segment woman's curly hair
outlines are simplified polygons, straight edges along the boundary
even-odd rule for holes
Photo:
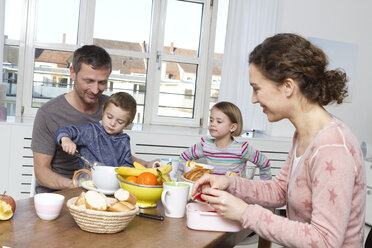
[[[249,56],[249,63],[255,65],[265,77],[279,84],[283,83],[286,79],[290,78],[294,80],[298,83],[301,92],[309,101],[318,103],[322,106],[335,102],[340,104],[347,95],[347,80],[346,73],[341,69],[331,70],[327,70],[328,60],[323,51],[304,38],[298,35],[289,33],[281,33],[268,38],[251,52]]]

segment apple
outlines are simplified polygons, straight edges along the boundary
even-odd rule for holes
[[[14,200],[11,196],[7,195],[6,196],[6,191],[2,194],[0,194],[0,220],[8,220],[13,217],[14,211],[15,213],[16,204]]]

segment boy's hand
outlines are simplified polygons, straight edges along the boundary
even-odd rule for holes
[[[62,137],[61,142],[61,144],[63,151],[71,155],[74,155],[76,151],[76,145],[70,138],[66,137]]]

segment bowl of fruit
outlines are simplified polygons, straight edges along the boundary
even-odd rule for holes
[[[172,167],[169,165],[162,166],[157,168],[147,168],[135,162],[135,168],[127,167],[117,167],[116,172],[118,173],[117,177],[122,188],[132,193],[136,196],[137,200],[137,205],[141,208],[148,208],[157,206],[157,201],[161,200],[161,196],[163,189],[163,182],[171,181],[167,175],[171,171]]]

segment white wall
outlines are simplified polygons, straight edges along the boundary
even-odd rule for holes
[[[313,37],[330,40],[352,43],[358,46],[358,55],[356,70],[356,77],[353,81],[353,91],[351,103],[344,103],[340,105],[327,107],[327,110],[344,121],[352,130],[360,142],[364,140],[372,144],[372,40],[372,1],[360,0],[351,1],[347,0],[280,0],[277,31],[280,32],[292,32],[300,34],[305,37]],[[272,134],[280,136],[287,135],[291,135],[294,129],[289,122],[272,124]]]

